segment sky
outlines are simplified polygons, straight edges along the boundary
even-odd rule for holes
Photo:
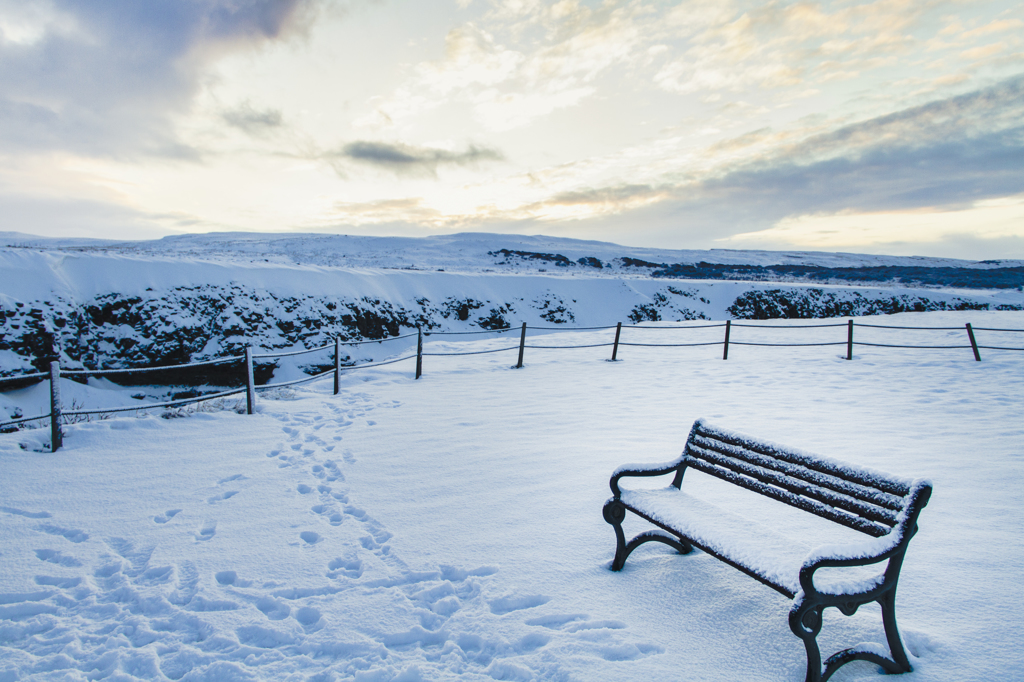
[[[47,236],[137,239],[210,231],[299,232],[419,236],[460,232],[540,234],[667,248],[797,249],[990,259],[1024,257],[1024,5],[1014,2],[900,0],[823,2],[723,2],[533,0],[0,0],[0,229]]]

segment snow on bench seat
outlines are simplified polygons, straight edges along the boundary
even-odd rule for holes
[[[799,569],[812,547],[789,538],[766,526],[670,487],[664,489],[622,491],[621,501],[635,510],[641,510],[655,522],[679,531],[691,542],[724,558],[754,570],[768,582],[793,594],[799,591]]]

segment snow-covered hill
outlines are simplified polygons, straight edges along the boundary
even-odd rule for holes
[[[500,329],[526,322],[533,326],[570,327],[660,320],[806,318],[937,310],[1012,310],[1024,307],[1024,270],[1020,261],[984,262],[839,254],[718,251],[668,251],[544,237],[468,234],[420,239],[325,235],[207,234],[128,243],[48,240],[6,232],[0,258],[0,376],[41,369],[49,356],[59,356],[65,366],[94,368],[173,364],[239,353],[246,345],[285,350],[323,345],[333,339],[379,339],[421,328],[428,330]],[[991,288],[941,287],[933,282],[962,280]],[[908,284],[900,274],[917,273],[932,286]],[[852,276],[871,283],[847,284]],[[359,358],[383,351],[370,347]]]

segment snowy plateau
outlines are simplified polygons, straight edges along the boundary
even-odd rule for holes
[[[7,233],[0,240],[0,377],[40,371],[54,357],[68,370],[156,366],[238,355],[247,344],[268,355],[318,347],[337,339],[374,342],[345,348],[347,367],[414,353],[417,330],[481,334],[426,337],[423,377],[414,379],[412,361],[343,371],[337,395],[330,378],[259,393],[254,415],[234,396],[169,410],[140,410],[68,420],[62,449],[50,453],[48,427],[0,432],[0,680],[346,681],[509,680],[562,682],[804,680],[805,649],[788,627],[789,600],[698,550],[683,557],[654,542],[636,550],[622,572],[610,572],[615,533],[600,515],[612,471],[627,462],[663,462],[677,458],[695,419],[899,477],[931,479],[935,490],[902,566],[896,613],[914,671],[898,679],[914,682],[1012,680],[1024,666],[1019,604],[1024,600],[1024,420],[1024,351],[1024,322],[1024,263],[807,253],[655,250],[551,238],[472,234],[416,239],[315,235],[213,234],[132,243],[48,239]],[[59,381],[65,407],[122,408],[239,385],[238,364],[232,370]],[[844,542],[846,530],[691,470],[687,493],[756,519],[779,534],[813,545]],[[849,617],[827,610],[819,642],[825,655],[864,642],[885,648],[879,608],[870,604]],[[13,381],[0,394],[0,418],[48,412],[48,382]],[[334,365],[331,352],[263,361],[259,381],[287,381]],[[841,668],[833,681],[878,680],[878,667],[860,661]],[[523,367],[514,369],[520,324],[532,327]],[[701,326],[733,320],[733,349],[722,359],[722,328]],[[854,359],[846,360],[847,318],[857,322]],[[615,363],[609,349],[616,322],[627,324]],[[976,361],[964,331],[972,323],[983,355]]]

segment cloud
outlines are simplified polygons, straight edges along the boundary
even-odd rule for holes
[[[752,148],[753,157],[708,167],[674,182],[658,181],[585,187],[560,192],[503,213],[503,218],[548,220],[542,230],[594,230],[620,241],[624,224],[643,241],[680,247],[715,246],[715,241],[742,233],[753,233],[782,225],[790,229],[765,232],[763,238],[796,238],[791,224],[801,216],[861,215],[869,222],[871,214],[954,213],[1024,191],[1024,75],[979,90],[818,133],[775,135],[764,129],[711,145],[711,158],[719,157],[723,149]],[[914,230],[907,230],[906,243],[921,243],[933,223],[913,219]],[[1022,225],[1001,221],[998,238],[1024,237]],[[894,244],[901,229],[899,219],[886,219]],[[994,229],[990,211],[970,213],[988,223],[986,235]],[[965,231],[961,228],[947,227],[943,234]],[[878,239],[877,229],[869,238]]]
[[[54,0],[38,3],[31,14],[20,9],[21,2],[0,2],[0,151],[65,151],[93,157],[131,157],[154,155],[194,159],[198,153],[177,141],[172,117],[187,111],[207,65],[223,54],[304,32],[315,13],[315,0],[204,0],[200,2],[112,0]]]
[[[345,145],[340,149],[325,156],[331,160],[347,160],[385,170],[398,174],[421,175],[435,175],[439,166],[468,166],[487,161],[502,161],[504,157],[501,152],[494,149],[470,145],[462,152],[426,147],[418,147],[404,144],[369,141],[356,141]]]
[[[275,109],[256,110],[248,101],[235,108],[224,111],[221,116],[225,122],[251,135],[259,136],[282,126],[283,122],[282,111]]]

